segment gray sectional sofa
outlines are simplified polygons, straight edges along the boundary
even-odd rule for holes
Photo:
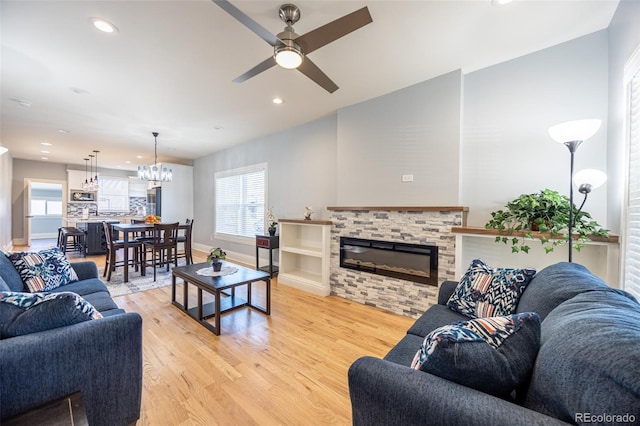
[[[517,312],[537,312],[541,321],[539,350],[529,380],[509,396],[497,397],[410,367],[413,359],[425,336],[438,327],[457,321],[470,319],[446,307],[447,301],[458,283],[445,281],[441,286],[437,305],[432,306],[414,323],[405,336],[384,358],[362,357],[351,365],[348,375],[354,425],[510,425],[601,424],[640,424],[640,305],[627,293],[610,287],[583,267],[573,263],[558,263],[539,271],[524,290],[517,306]]]
[[[98,271],[95,262],[81,262],[70,264],[80,280],[56,288],[50,292],[73,292],[79,294],[99,311],[103,317],[43,331],[0,339],[0,421],[79,391],[82,397],[89,424],[93,426],[115,426],[135,423],[140,417],[142,382],[142,319],[138,313],[126,313],[115,304],[106,287],[98,277]],[[7,256],[0,252],[0,291],[25,292],[20,276]]]

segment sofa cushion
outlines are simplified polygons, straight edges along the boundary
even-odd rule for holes
[[[516,312],[537,312],[543,322],[550,312],[563,302],[577,295],[586,291],[609,289],[611,288],[599,278],[591,273],[586,267],[576,263],[560,262],[540,270],[528,285],[518,304]]]
[[[536,273],[535,269],[521,268],[491,268],[479,259],[474,259],[467,271],[458,284],[446,305],[455,311],[472,318],[509,315],[514,313],[519,300],[527,285]]]
[[[16,252],[11,254],[9,258],[20,275],[24,283],[31,292],[48,291],[70,282],[77,281],[78,277],[63,252],[59,248],[55,247],[36,252]]]
[[[437,328],[458,321],[464,321],[468,320],[468,317],[452,310],[446,306],[438,304],[437,305],[433,305],[419,318],[415,322],[406,333],[414,334],[423,337],[423,338]]]
[[[0,338],[13,337],[47,330],[74,324],[92,319],[102,318],[101,314],[89,303],[77,294],[69,292],[47,294],[43,293],[0,292]]]
[[[504,396],[510,394],[517,387],[527,381],[534,363],[540,341],[540,320],[536,313],[523,313],[507,316],[480,318],[441,327],[427,335],[414,357],[411,367],[490,394]]]
[[[407,334],[385,355],[384,360],[409,367],[415,355],[417,350],[423,342],[424,338],[425,337],[412,334]]]
[[[637,370],[640,365],[640,305],[631,297],[613,289],[604,289],[596,291],[590,291],[577,295],[561,304],[548,314],[541,327],[541,346],[532,374],[524,405],[529,408],[571,423],[575,422],[575,413],[612,414],[634,414],[637,420],[640,416],[640,375]]]
[[[0,275],[0,291],[11,291],[10,287],[8,285]]]
[[[106,286],[99,278],[93,278],[91,279],[86,279],[69,283],[59,287],[51,290],[52,292],[63,291],[70,291],[78,294],[84,297],[85,295],[97,292],[109,292]]]
[[[19,292],[23,291],[25,287],[22,279],[9,258],[9,254],[3,252],[0,256],[0,275],[8,286],[11,291]]]

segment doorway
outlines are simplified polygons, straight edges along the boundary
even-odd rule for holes
[[[25,222],[24,233],[26,245],[31,245],[31,240],[50,240],[53,246],[57,238],[58,228],[63,226],[63,222],[66,217],[67,202],[66,191],[67,181],[37,179],[25,179]]]

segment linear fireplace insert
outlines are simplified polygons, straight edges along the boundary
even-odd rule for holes
[[[340,266],[346,268],[437,286],[438,256],[438,248],[434,245],[424,245],[362,239],[346,237],[340,237]]]

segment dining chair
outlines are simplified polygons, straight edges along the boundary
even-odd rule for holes
[[[183,233],[179,233],[177,240],[177,244],[182,244],[182,251],[178,251],[176,255],[177,259],[181,258],[185,258],[186,264],[193,264],[192,249],[192,235],[193,219],[186,219],[185,224],[187,225],[186,229],[182,229]]]
[[[113,225],[107,222],[103,222],[106,246],[105,269],[104,267],[103,277],[106,277],[107,281],[110,281],[112,271],[118,266],[125,266],[124,260],[117,260],[117,253],[120,249],[124,251],[124,241],[114,239]],[[140,262],[142,243],[138,242],[129,242],[129,246],[133,248],[133,255],[129,261],[129,265],[134,265],[137,271]]]
[[[169,271],[169,265],[172,263],[177,266],[177,258],[176,260],[178,230],[179,222],[173,223],[155,223],[152,233],[152,238],[149,240],[144,240],[142,243],[144,247],[143,254],[143,261],[144,267],[152,266],[154,271],[154,281],[156,281],[157,272],[156,267],[166,265],[167,271]],[[151,264],[149,265],[147,257],[148,254],[151,254]]]

